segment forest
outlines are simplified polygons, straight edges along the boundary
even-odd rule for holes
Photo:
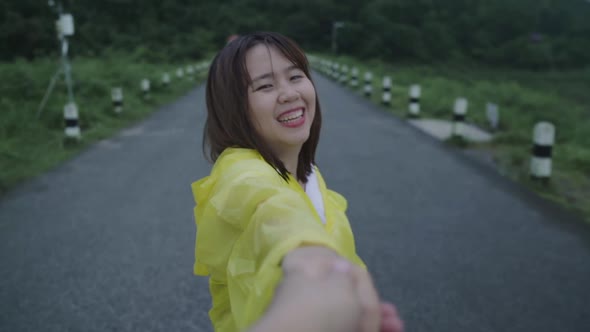
[[[72,56],[99,56],[111,51],[122,51],[133,53],[145,61],[176,61],[199,58],[222,47],[230,34],[241,34],[258,30],[274,30],[290,36],[310,52],[330,52],[334,22],[343,23],[337,32],[338,52],[356,57],[416,63],[480,63],[493,66],[541,70],[585,67],[590,62],[590,0],[372,0],[364,1],[342,0],[71,0],[61,2],[64,11],[74,15],[76,33],[71,39],[70,52]],[[0,6],[2,10],[0,28],[0,61],[11,61],[17,58],[31,59],[57,54],[59,50],[55,32],[56,6],[50,7],[47,1],[31,0],[4,0]]]

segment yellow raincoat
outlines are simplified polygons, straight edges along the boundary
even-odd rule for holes
[[[213,304],[209,314],[216,332],[232,332],[246,329],[260,318],[273,297],[274,291],[282,276],[281,261],[288,252],[303,245],[320,245],[333,249],[342,256],[363,267],[363,261],[356,255],[353,235],[345,211],[348,203],[340,194],[327,189],[317,167],[315,169],[323,200],[327,223],[323,224],[311,201],[296,180],[290,176],[288,184],[272,166],[266,162],[256,150],[236,148],[228,148],[220,155],[213,168],[210,175],[192,184],[192,189],[196,204],[194,211],[197,227],[194,274],[204,276],[210,275],[209,284]]]

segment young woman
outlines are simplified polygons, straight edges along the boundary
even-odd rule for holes
[[[347,202],[341,195],[328,189],[314,160],[321,129],[321,110],[305,54],[293,41],[279,34],[270,32],[246,35],[233,40],[220,51],[211,64],[206,88],[207,116],[203,144],[204,151],[214,164],[210,175],[192,184],[196,205],[194,212],[197,224],[195,274],[209,277],[210,290],[213,302],[210,317],[216,331],[238,331],[249,327],[264,314],[280,281],[289,273],[319,273],[338,259],[344,259],[361,268],[366,267],[356,253],[353,235],[345,213]],[[370,278],[365,272],[355,286],[364,307],[363,331],[379,330],[382,315]]]

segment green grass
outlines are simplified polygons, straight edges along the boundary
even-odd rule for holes
[[[175,73],[177,68],[195,65],[198,61],[180,64],[155,64],[138,62],[131,56],[123,54],[115,54],[101,59],[91,58],[77,58],[72,61],[72,72],[75,100],[79,110],[79,124],[83,135],[79,142],[64,140],[64,129],[63,108],[67,101],[67,89],[62,76],[58,81],[42,113],[37,119],[38,108],[52,76],[58,67],[58,61],[51,59],[40,59],[32,62],[21,60],[11,63],[0,63],[0,78],[3,84],[0,88],[0,194],[4,193],[23,181],[48,170],[76,154],[93,142],[111,136],[118,130],[148,115],[160,106],[177,98],[197,85],[204,77],[206,73],[194,74],[192,81],[186,76],[180,80]],[[123,88],[124,98],[123,112],[115,114],[111,99],[111,87],[119,86]],[[140,89],[140,82],[144,77],[151,81],[150,99],[144,99]],[[166,87],[160,82],[163,72],[168,72],[171,77],[170,85]]]
[[[362,61],[346,56],[334,57],[323,55],[316,56],[360,69],[359,88],[355,92],[362,93],[364,71],[373,72],[373,95],[370,99],[377,104],[381,104],[381,84],[384,74],[393,78],[392,105],[388,109],[399,117],[406,117],[408,108],[408,92],[410,84],[421,84],[422,94],[420,99],[421,117],[426,118],[451,119],[454,100],[458,97],[466,97],[469,102],[467,121],[487,130],[492,130],[485,116],[485,106],[489,101],[498,104],[500,113],[500,125],[492,142],[485,144],[469,144],[449,139],[449,144],[461,148],[484,149],[493,155],[499,172],[523,184],[543,197],[556,202],[582,215],[586,220],[590,221],[590,107],[590,68],[564,72],[536,72],[491,68],[467,67],[455,65],[437,66],[423,66],[403,64],[390,64],[374,60]],[[556,126],[556,141],[553,151],[553,174],[548,184],[541,184],[531,180],[528,173],[532,143],[533,126],[540,121],[549,121]]]

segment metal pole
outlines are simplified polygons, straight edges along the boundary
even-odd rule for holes
[[[337,51],[336,39],[337,35],[337,31],[336,22],[333,22],[332,31],[332,51],[335,55]]]
[[[63,70],[63,42],[62,44],[62,59],[61,64],[52,78],[45,94],[37,111],[36,116],[37,120],[39,118],[43,110],[48,99],[51,94],[57,79],[60,75]],[[48,5],[55,10],[59,18],[61,17],[62,7],[59,1],[56,7],[55,1],[49,0]],[[63,37],[60,33],[59,40],[62,41]]]
[[[337,32],[338,28],[341,28],[345,25],[343,24],[345,23],[336,21],[337,22],[333,22],[332,37],[332,50],[334,54],[337,54],[338,49],[337,44]]]
[[[62,67],[58,68],[56,72],[52,78],[50,82],[50,84],[46,92],[38,109],[36,116],[37,120],[40,117],[41,113],[44,108],[49,96],[51,93],[57,80],[59,75],[61,74],[62,68],[60,68]]]

